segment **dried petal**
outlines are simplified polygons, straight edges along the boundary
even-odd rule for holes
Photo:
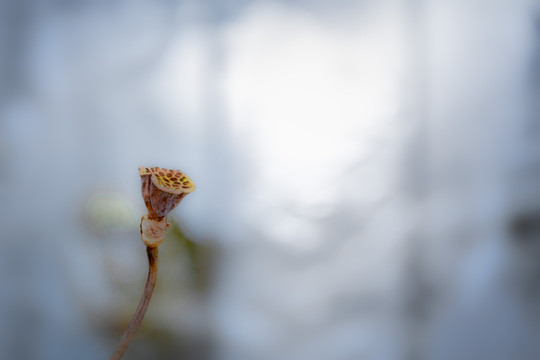
[[[169,225],[165,219],[161,220],[155,220],[149,219],[147,215],[142,217],[140,226],[141,238],[144,243],[149,247],[156,247],[161,244],[164,238],[165,232]]]

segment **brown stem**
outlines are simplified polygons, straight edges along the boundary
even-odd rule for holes
[[[144,291],[137,308],[133,316],[116,349],[116,350],[110,358],[110,360],[120,360],[124,354],[132,338],[135,334],[141,323],[147,309],[156,282],[158,266],[158,252],[157,247],[152,248],[147,246],[147,252],[149,264],[149,268],[148,275]]]

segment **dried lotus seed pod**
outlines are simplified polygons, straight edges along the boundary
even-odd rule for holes
[[[139,166],[139,173],[142,183],[142,194],[148,213],[141,220],[141,236],[144,243],[150,247],[157,247],[163,240],[165,231],[168,226],[166,219],[167,214],[178,205],[185,196],[195,190],[195,184],[184,173],[178,170],[172,170],[156,167],[145,167]]]
[[[170,170],[157,167],[139,167],[139,172],[142,182],[142,193],[148,212],[149,219],[160,220],[164,218],[173,208],[177,206],[184,197],[195,190],[195,185],[184,173],[178,170]]]

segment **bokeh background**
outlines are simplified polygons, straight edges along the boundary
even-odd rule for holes
[[[138,233],[139,218],[144,212],[137,165],[181,168],[198,186],[172,214],[175,223],[160,250],[158,285],[146,317],[124,359],[239,360],[537,360],[540,356],[540,2],[535,0],[290,0],[161,0],[157,1],[1,0],[0,11],[0,360],[106,359],[113,350],[139,299],[147,271],[146,254]]]

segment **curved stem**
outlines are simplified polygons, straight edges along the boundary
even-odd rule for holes
[[[140,325],[147,309],[156,282],[158,266],[158,252],[157,247],[152,248],[147,246],[147,252],[149,264],[149,270],[145,288],[137,308],[133,316],[116,349],[116,350],[110,358],[110,360],[120,360],[124,354],[133,336],[134,336]]]

